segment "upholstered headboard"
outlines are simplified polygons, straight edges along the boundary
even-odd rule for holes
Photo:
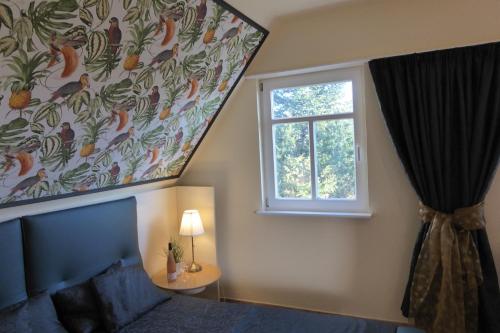
[[[27,296],[25,285],[25,279],[23,253],[21,223],[19,219],[9,221],[0,224],[0,309],[12,304],[25,300]]]
[[[121,260],[127,264],[139,263],[141,259],[138,247],[136,201],[134,197],[121,200],[43,214],[24,217],[19,220],[0,223],[0,308],[21,300],[27,295],[31,296],[46,290],[53,292],[82,282],[98,274],[114,263]]]

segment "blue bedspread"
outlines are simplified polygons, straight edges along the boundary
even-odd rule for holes
[[[121,330],[120,333],[137,333],[141,332],[156,333],[192,333],[196,332],[211,333],[328,333],[395,333],[397,328],[393,325],[369,320],[357,319],[342,316],[321,314],[303,311],[233,303],[223,303],[186,296],[174,295],[171,300],[161,304]]]

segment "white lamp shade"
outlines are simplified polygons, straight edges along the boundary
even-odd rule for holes
[[[183,236],[197,236],[203,234],[204,230],[201,218],[198,210],[187,210],[183,213],[180,230],[179,234]]]

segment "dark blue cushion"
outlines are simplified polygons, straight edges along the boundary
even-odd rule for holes
[[[72,333],[92,333],[98,331],[104,331],[104,324],[101,318],[98,300],[92,282],[89,280],[84,283],[61,290],[52,295],[53,301],[59,317],[64,326]],[[114,270],[119,269],[125,265],[120,261],[111,266],[105,273],[108,273]]]
[[[140,264],[119,269],[96,277],[92,279],[101,307],[101,315],[108,331],[114,332],[137,319],[143,314],[147,312],[157,305],[171,298],[167,293],[157,288],[151,281]]]
[[[66,331],[58,320],[57,315],[52,303],[50,296],[46,293],[44,293],[19,304],[0,311],[0,333],[39,333],[43,332],[60,333],[66,333]]]
[[[25,275],[24,268],[22,234],[20,221],[18,219],[0,223],[0,266],[2,271],[0,274],[0,309],[19,302],[26,299],[27,295],[25,285]]]
[[[127,262],[136,263],[141,261],[138,247],[135,197],[121,200],[32,216],[22,217],[22,224],[24,239],[24,254],[27,280],[26,285],[29,295],[34,295],[46,290],[52,293],[83,282],[99,274],[115,262],[121,259]]]
[[[52,296],[53,300],[61,321],[68,330],[73,333],[91,333],[97,330],[104,328],[100,315],[98,304],[93,288],[89,281],[85,283],[59,291]]]

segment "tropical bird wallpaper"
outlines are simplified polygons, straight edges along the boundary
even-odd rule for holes
[[[0,207],[74,194],[178,177],[198,144],[267,35],[266,31],[222,1],[211,0],[53,0],[40,1],[0,0]]]

